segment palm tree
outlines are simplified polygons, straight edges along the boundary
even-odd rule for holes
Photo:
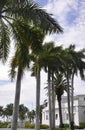
[[[42,45],[40,45],[42,38],[43,34],[41,30],[40,32],[40,29],[36,28],[35,30],[34,26],[30,26],[26,24],[27,23],[22,21],[21,23],[20,21],[16,23],[13,24],[17,24],[13,30],[16,33],[14,33],[15,35],[14,36],[16,39],[17,44],[16,45],[17,49],[15,53],[15,55],[12,60],[11,65],[11,77],[14,78],[15,74],[15,69],[16,67],[18,71],[17,78],[16,87],[15,100],[13,113],[13,117],[12,128],[13,130],[17,128],[17,122],[19,107],[20,94],[21,84],[21,80],[25,69],[28,68],[29,68],[30,57],[29,50],[31,48],[33,52],[37,51],[37,49]],[[24,27],[24,31],[23,29]],[[35,45],[36,43],[36,47]]]
[[[36,111],[35,113],[35,110],[30,110],[32,111],[28,111],[27,115],[29,119],[30,124],[31,123],[34,123],[35,115]]]
[[[68,91],[67,89],[68,93],[67,91],[68,97],[68,106],[69,116],[70,128],[73,130],[74,130],[74,121],[73,106],[73,92],[74,88],[73,85],[74,77],[75,73],[77,75],[79,69],[81,77],[84,78],[85,61],[84,63],[83,59],[85,59],[84,50],[84,49],[79,51],[75,51],[75,47],[74,45],[70,45],[69,47],[65,49],[64,62],[65,60],[64,64],[65,62],[64,66],[65,64],[65,74],[67,78],[68,86]],[[70,111],[70,92],[69,85],[71,85],[71,108],[72,108]]]
[[[62,32],[62,29],[58,23],[47,13],[42,9],[38,7],[38,5],[33,2],[26,0],[25,1],[19,0],[11,0],[13,1],[6,0],[2,1],[2,0],[0,2],[0,17],[0,26],[4,28],[2,28],[2,33],[0,35],[0,39],[1,39],[0,43],[0,47],[1,59],[4,56],[6,60],[7,55],[9,51],[9,36],[8,31],[9,29],[7,25],[4,21],[6,21],[6,23],[8,23],[13,30],[13,33],[17,34],[16,29],[14,30],[15,27],[13,26],[12,22],[16,21],[17,23],[16,19],[19,18],[19,21],[24,18],[25,19],[30,20],[31,26],[33,22],[35,24],[38,26],[46,33],[49,31],[50,33],[53,32],[58,32],[56,33]],[[25,63],[24,66],[24,67],[21,66],[21,63],[25,61],[25,60],[22,60],[18,67],[18,73],[17,78],[16,89],[15,104],[17,104],[13,107],[15,108],[14,111],[17,111],[17,112],[15,112],[13,118],[13,122],[16,122],[15,124],[17,123],[17,121],[18,107],[17,107],[19,103],[20,92],[21,80],[23,73],[23,69],[25,67]],[[18,64],[17,62],[14,66],[16,59],[18,63],[18,60],[22,59],[20,54],[20,50],[17,49],[15,56],[19,55],[19,57],[18,59],[14,57],[11,65],[13,66],[12,71],[13,77],[15,73],[14,70],[17,66]],[[21,48],[22,52],[22,56],[25,52],[25,50],[24,50],[27,46],[22,42],[21,41],[21,37],[22,37],[23,40],[26,41],[24,37],[24,40],[22,34],[20,30],[18,30],[18,33],[22,36],[18,38],[18,42],[20,42],[24,49]],[[4,51],[3,50],[4,47],[6,47],[6,50]],[[16,128],[14,124],[13,127],[12,128],[16,129]],[[26,57],[29,55],[24,55],[27,56],[23,59],[26,59]],[[5,40],[5,42],[1,42],[4,40]],[[27,61],[29,62],[29,58]],[[23,34],[24,35],[27,33]],[[29,42],[28,38],[27,39]],[[4,53],[3,55],[3,51]],[[14,117],[15,115],[15,119]],[[6,43],[6,46],[5,45]],[[28,53],[28,50],[27,51]]]
[[[3,106],[0,106],[0,116],[4,115],[3,114]]]
[[[74,82],[74,76],[76,73],[76,76],[79,70],[80,74],[80,75],[83,80],[85,76],[84,74],[85,66],[84,58],[85,60],[85,55],[84,54],[85,50],[83,49],[79,51],[76,51],[75,49],[75,45],[70,45],[68,49],[69,50],[69,54],[71,58],[72,61],[71,66],[71,71],[72,69],[71,76],[71,91],[72,89],[71,94],[71,109],[72,107],[71,116],[71,129],[74,130],[74,119],[73,104],[73,95],[74,91],[73,93],[74,88],[74,84],[73,86]]]
[[[63,76],[63,73],[59,73],[55,74],[54,80],[55,92],[56,93],[58,102],[59,110],[60,123],[59,127],[60,125],[60,128],[64,127],[62,117],[62,111],[61,102],[61,98],[64,93],[65,90],[66,92],[67,88],[67,84],[66,80]]]
[[[19,118],[21,121],[21,127],[25,127],[25,125],[23,121],[24,119],[25,121],[26,115],[27,111],[28,113],[28,108],[22,104],[20,105],[19,106]]]
[[[40,80],[41,76],[41,72],[40,74],[41,70],[41,68],[42,64],[41,66],[42,62],[42,44],[44,37],[44,35],[42,35],[42,39],[37,43],[41,45],[40,48],[39,46],[37,51],[33,51],[34,60],[34,64],[32,70],[32,76],[35,76],[36,80],[36,117],[35,115],[36,118],[35,129],[38,130],[40,129],[40,84],[41,78]]]
[[[58,22],[53,19],[50,14],[46,13],[46,11],[42,9],[34,2],[30,0],[23,0],[25,1],[19,0],[11,0],[13,1],[7,0],[0,0],[0,59],[4,62],[6,61],[9,53],[10,43],[10,27],[13,28],[12,22],[15,21],[16,21],[17,18],[22,19],[20,18],[29,19],[32,25],[33,22],[36,26],[39,26],[43,31],[47,33],[49,30],[50,34],[52,32],[63,32],[61,27],[58,23]]]
[[[43,65],[46,70],[47,68],[48,76],[48,90],[49,100],[48,98],[49,104],[49,121],[50,129],[54,129],[55,127],[55,95],[54,91],[55,93],[54,89],[55,91],[54,84],[54,74],[55,70],[57,72],[59,69],[61,65],[61,60],[60,56],[62,51],[62,47],[61,46],[55,47],[53,42],[49,42],[49,43],[44,44],[44,50],[45,50],[44,52]]]
[[[5,117],[6,115],[7,121],[9,121],[9,117],[12,117],[13,109],[13,104],[11,103],[9,104],[7,104],[5,108],[4,107],[3,111]]]

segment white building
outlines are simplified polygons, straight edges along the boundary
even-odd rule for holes
[[[76,95],[78,96],[74,96],[74,123],[75,125],[79,125],[79,122],[85,122],[85,95]],[[62,110],[63,122],[64,124],[68,124],[69,123],[68,114],[68,109],[67,98],[68,97],[64,96],[62,98]],[[47,107],[44,108],[42,112],[42,124],[48,124],[49,126],[49,107],[47,103]],[[58,103],[56,99],[55,106],[55,123],[57,127],[59,124],[59,114]]]

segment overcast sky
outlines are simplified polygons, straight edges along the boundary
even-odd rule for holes
[[[59,23],[63,28],[64,29],[64,33],[62,34],[56,35],[58,34],[47,36],[45,39],[45,41],[55,41],[56,45],[63,45],[63,47],[67,47],[71,44],[75,44],[77,49],[81,49],[85,47],[85,0],[35,0],[42,8],[46,9],[47,12],[51,14],[53,14],[53,16]],[[1,64],[1,61],[0,64],[0,105],[6,106],[7,104],[15,102],[14,101],[15,89],[16,81],[11,82],[9,77],[8,76],[9,67],[9,63],[7,63],[4,65]],[[35,103],[36,95],[35,97],[36,91],[36,87],[35,78],[34,78],[29,75],[31,74],[26,72],[24,75],[22,82],[22,86],[20,99],[20,103],[22,103],[28,107],[29,109],[35,108]],[[83,80],[82,82],[80,78],[75,77],[75,95],[80,94],[85,94],[85,83]],[[44,88],[46,85],[46,73],[45,75],[42,71],[41,88],[41,104],[46,98],[46,92],[44,89]]]

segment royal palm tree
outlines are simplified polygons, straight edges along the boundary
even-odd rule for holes
[[[74,121],[73,106],[73,92],[74,88],[73,85],[74,77],[75,73],[77,75],[79,69],[81,77],[84,78],[85,61],[84,63],[83,59],[85,59],[84,53],[84,49],[83,49],[79,51],[75,51],[75,45],[70,45],[69,47],[65,49],[65,55],[63,55],[64,57],[64,61],[65,65],[64,63],[65,67],[65,75],[67,79],[68,87],[67,86],[68,90],[67,88],[68,100],[68,104],[69,118],[70,128],[73,130],[74,130],[74,126],[73,123],[74,125]],[[70,91],[69,86],[71,85],[71,94]],[[70,101],[71,103],[71,108],[73,109],[70,109]],[[70,97],[71,95],[71,99]]]
[[[37,49],[41,46],[40,43],[41,43],[43,34],[42,31],[41,32],[39,28],[36,28],[35,30],[34,26],[30,26],[26,24],[27,23],[22,21],[21,23],[20,21],[16,23],[13,24],[16,24],[15,28],[13,28],[13,31],[16,32],[12,34],[16,34],[14,36],[15,39],[16,37],[16,50],[15,55],[12,60],[11,65],[11,73],[10,73],[12,78],[14,78],[15,74],[15,68],[17,68],[17,78],[16,87],[15,100],[13,113],[13,117],[12,128],[13,130],[17,128],[17,122],[19,107],[20,93],[21,85],[21,81],[23,74],[24,70],[27,68],[29,68],[30,57],[29,50],[30,48],[33,52],[37,51]],[[36,47],[35,45],[36,43]]]
[[[84,74],[85,66],[84,58],[85,60],[85,55],[84,54],[85,50],[83,49],[79,51],[76,51],[75,49],[75,45],[70,45],[68,49],[68,56],[72,58],[70,58],[71,62],[71,66],[70,64],[71,72],[71,129],[74,130],[74,119],[73,104],[73,95],[74,97],[73,93],[74,95],[73,89],[74,91],[74,76],[76,73],[76,76],[79,70],[80,74],[80,75],[83,80],[85,76]]]
[[[54,129],[55,127],[55,95],[54,80],[54,74],[55,70],[57,72],[59,69],[61,65],[61,60],[60,56],[62,51],[62,47],[60,46],[55,47],[53,42],[51,42],[44,44],[44,47],[43,47],[45,51],[44,52],[43,65],[46,70],[47,68],[48,76],[48,93],[49,97],[48,95],[49,99],[48,97],[49,105],[49,121],[50,129]]]
[[[32,76],[35,76],[36,80],[36,117],[35,115],[36,118],[35,129],[38,130],[40,129],[40,88],[41,74],[41,70],[42,66],[41,68],[42,64],[42,43],[44,38],[44,34],[40,37],[42,37],[40,41],[39,41],[36,43],[41,45],[37,48],[38,49],[34,51],[33,49],[32,53],[34,57],[34,63],[32,69]]]

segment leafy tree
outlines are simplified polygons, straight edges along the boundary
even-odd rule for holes
[[[12,117],[13,109],[13,104],[11,102],[9,105],[8,103],[4,109],[4,116],[8,117],[7,118],[7,121],[9,117]]]
[[[0,106],[0,116],[4,115],[3,114],[3,106]]]
[[[30,110],[32,111],[28,111],[27,115],[31,124],[32,123],[34,122],[35,114],[36,114],[35,110]]]
[[[28,113],[28,108],[22,104],[20,105],[19,106],[19,118],[22,122],[25,118],[26,116],[27,111]]]

